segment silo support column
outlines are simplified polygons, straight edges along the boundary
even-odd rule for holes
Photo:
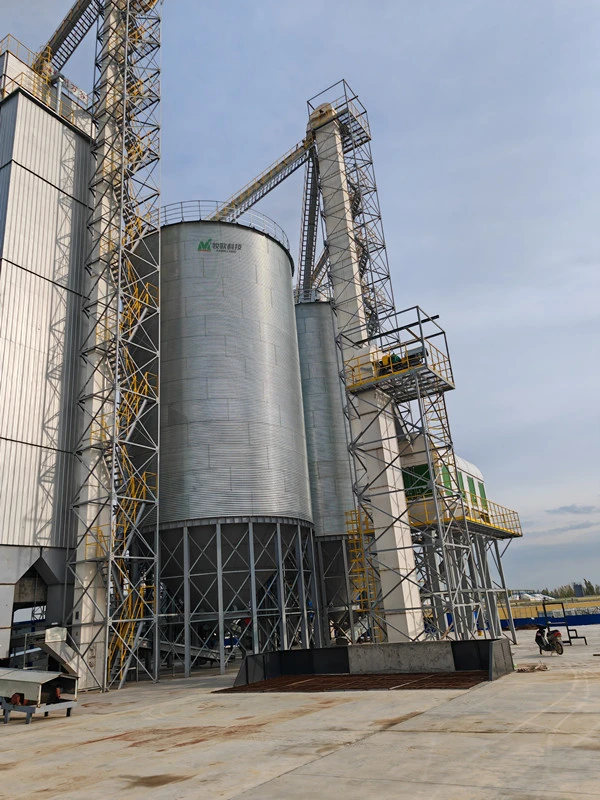
[[[218,620],[219,642],[219,655],[220,673],[224,675],[226,662],[225,659],[225,631],[224,608],[223,577],[222,542],[222,537],[221,524],[217,522],[216,529],[217,569],[218,599]]]
[[[342,539],[340,542],[343,560],[345,582],[348,611],[349,617],[351,644],[356,644],[356,637],[354,616],[353,609],[353,596],[350,579],[350,566],[348,560],[348,554],[346,541]]]
[[[252,638],[253,648],[253,653],[258,654],[260,650],[258,621],[257,602],[257,594],[256,571],[254,541],[254,525],[250,520],[248,529],[249,557],[250,573],[251,595]]]
[[[281,538],[281,525],[277,522],[276,529],[277,574],[278,588],[279,621],[281,638],[279,650],[288,650],[287,624],[285,592],[285,585],[283,571],[283,558]]]
[[[309,552],[310,570],[310,577],[311,595],[313,607],[313,634],[315,642],[315,646],[319,648],[323,646],[323,632],[322,625],[324,624],[323,619],[324,600],[320,598],[320,589],[317,583],[317,563],[315,549],[315,542],[313,534],[309,530],[310,542]]]
[[[183,527],[183,567],[184,623],[184,673],[186,678],[190,677],[191,669],[191,617],[190,612],[191,608],[190,595],[190,562],[189,531],[187,525]]]
[[[299,600],[301,620],[301,639],[303,648],[308,649],[310,645],[308,630],[307,601],[305,582],[305,575],[303,551],[300,525],[296,525],[296,553],[298,576],[298,582]]]

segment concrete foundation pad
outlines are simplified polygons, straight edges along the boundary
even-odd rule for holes
[[[379,673],[424,672],[451,672],[455,670],[451,641],[438,642],[398,643],[374,644],[352,646],[348,648],[349,669],[351,674]]]

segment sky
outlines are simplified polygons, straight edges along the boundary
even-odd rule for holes
[[[483,470],[489,499],[520,511],[525,537],[511,545],[504,560],[509,585],[523,588],[550,587],[584,578],[600,583],[599,381],[600,217],[600,4],[595,0],[321,0],[231,0],[227,3],[164,0],[162,65],[163,203],[195,199],[226,199],[304,137],[307,99],[344,77],[369,111],[376,176],[397,307],[419,306],[439,316],[448,334],[457,388],[448,399],[455,450]],[[10,32],[34,50],[44,43],[72,4],[71,0],[0,0],[1,37]],[[303,178],[299,172],[256,206],[284,227],[297,253]],[[77,52],[64,72],[83,89],[92,88],[92,41]]]

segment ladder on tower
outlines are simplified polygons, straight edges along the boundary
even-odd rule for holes
[[[347,546],[348,550],[348,573],[353,593],[351,600],[353,611],[358,612],[359,616],[369,618],[368,631],[373,642],[383,641],[383,634],[382,627],[374,622],[373,617],[383,615],[378,595],[379,586],[373,563],[371,551],[375,538],[372,520],[362,511],[353,510],[346,513]]]
[[[307,301],[311,299],[314,282],[314,274],[319,212],[318,168],[314,153],[313,152],[307,162],[305,180],[303,204],[303,215],[301,231],[300,251],[299,256],[298,301]]]

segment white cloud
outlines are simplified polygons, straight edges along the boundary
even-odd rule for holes
[[[600,507],[588,505],[582,505],[572,504],[565,506],[561,506],[557,508],[550,509],[546,509],[546,513],[557,515],[576,515],[585,514],[600,513]]]

